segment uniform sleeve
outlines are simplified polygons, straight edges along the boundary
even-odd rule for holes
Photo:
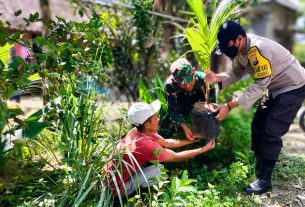
[[[168,155],[168,154],[165,148],[164,148],[156,142],[154,141],[150,138],[146,139],[142,142],[136,147],[139,147],[143,153],[141,155],[142,158],[147,161],[157,161],[162,162],[167,159]]]
[[[267,86],[270,84],[271,80],[271,76],[268,77],[263,79],[258,79],[253,82],[255,83],[250,84],[246,89],[244,93],[236,99],[237,103],[243,108],[245,109],[249,109],[263,94],[267,89]]]
[[[264,50],[260,50],[255,46],[250,49],[250,50],[248,54],[248,58],[253,70],[251,75],[254,80],[254,83],[253,83],[247,87],[243,95],[239,96],[236,101],[237,101],[240,106],[246,109],[249,109],[263,94],[267,89],[268,85],[272,82],[271,81],[272,70],[270,62],[272,61],[272,54],[268,48]]]
[[[185,118],[182,114],[184,105],[183,107],[182,101],[180,101],[178,95],[178,91],[172,89],[172,86],[169,84],[167,84],[165,88],[165,92],[167,100],[168,109],[168,113],[170,120],[171,118],[172,123],[178,126],[179,126],[184,123],[186,123]]]
[[[220,73],[218,74],[220,77],[222,81],[222,88],[224,89],[238,81],[245,75],[246,75],[246,71],[244,67],[237,61],[239,60],[234,60],[233,63],[233,68],[231,72],[225,73]]]

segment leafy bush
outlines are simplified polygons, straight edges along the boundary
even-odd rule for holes
[[[247,175],[249,172],[250,166],[240,161],[231,164],[230,166],[219,171],[210,171],[206,168],[202,168],[202,172],[198,173],[196,179],[190,179],[186,170],[182,172],[181,179],[174,175],[171,179],[171,183],[167,180],[163,181],[159,181],[158,185],[153,186],[153,194],[152,198],[147,194],[145,194],[144,202],[145,201],[152,206],[188,206],[190,207],[195,205],[204,207],[208,206],[213,207],[215,206],[222,207],[240,206],[241,197],[239,193],[247,180]],[[141,204],[143,201],[138,194],[137,196],[130,200],[134,204],[141,200]]]
[[[3,147],[5,142],[9,143],[11,139],[5,141],[2,135],[14,135],[15,130],[20,128],[24,129],[22,137],[33,138],[37,136],[44,128],[48,126],[49,122],[39,122],[42,114],[22,120],[18,117],[24,113],[19,109],[10,109],[7,104],[7,99],[17,92],[22,92],[31,93],[33,89],[43,90],[44,98],[45,103],[58,97],[58,93],[67,82],[76,82],[79,77],[83,77],[90,75],[95,79],[107,79],[105,70],[112,62],[111,50],[106,33],[104,29],[104,22],[99,15],[94,14],[89,21],[78,23],[70,21],[68,23],[64,18],[57,17],[57,22],[40,18],[37,12],[34,14],[30,14],[29,18],[23,18],[27,26],[34,22],[41,22],[51,30],[49,37],[36,36],[34,40],[35,44],[34,46],[30,40],[23,39],[22,32],[13,32],[4,28],[4,24],[0,20],[0,29],[1,35],[0,46],[17,43],[27,47],[33,54],[35,61],[28,62],[19,57],[17,57],[6,66],[0,59],[0,89],[2,92],[0,99],[0,108],[1,112],[0,119],[0,163],[2,163],[7,152]],[[14,14],[18,17],[21,13],[21,9]],[[34,51],[34,47],[39,48]],[[75,86],[72,91],[75,92]]]

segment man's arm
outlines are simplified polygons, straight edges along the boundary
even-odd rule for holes
[[[215,118],[220,121],[222,121],[228,114],[232,109],[239,106],[238,102],[237,102],[234,100],[233,100],[229,102],[220,106],[218,109],[218,113],[216,117]]]
[[[236,59],[234,59],[232,65],[232,71],[215,74],[215,73],[211,71],[207,72],[206,76],[205,77],[205,81],[211,84],[217,82],[221,82],[221,88],[224,89],[238,81],[245,75],[246,75],[246,71],[243,65],[241,65],[239,61]]]
[[[195,142],[197,142],[197,140],[192,141],[190,140],[185,139],[183,140],[167,139],[163,139],[165,138],[160,137],[157,141],[160,145],[166,148],[176,148],[191,144]]]
[[[177,153],[169,149],[166,149],[166,152],[165,152],[167,155],[165,159],[161,162],[177,162],[193,158],[194,157],[214,149],[215,145],[215,140],[211,140],[204,146],[200,148],[178,152]]]

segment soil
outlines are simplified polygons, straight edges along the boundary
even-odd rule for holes
[[[202,102],[198,102],[194,104],[193,111],[194,109],[197,113],[198,112],[213,111],[214,110],[218,107],[218,105],[213,103]]]

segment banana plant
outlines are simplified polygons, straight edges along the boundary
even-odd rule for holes
[[[188,41],[192,49],[199,64],[204,72],[210,71],[211,56],[210,55],[217,45],[217,33],[220,26],[223,23],[228,19],[236,17],[238,12],[241,1],[227,0],[223,0],[217,5],[218,1],[214,1],[214,7],[210,22],[208,22],[208,17],[205,10],[202,0],[186,0],[193,13],[195,17],[191,19],[188,27],[184,30],[184,34]],[[207,86],[206,94],[208,94],[209,86]]]

